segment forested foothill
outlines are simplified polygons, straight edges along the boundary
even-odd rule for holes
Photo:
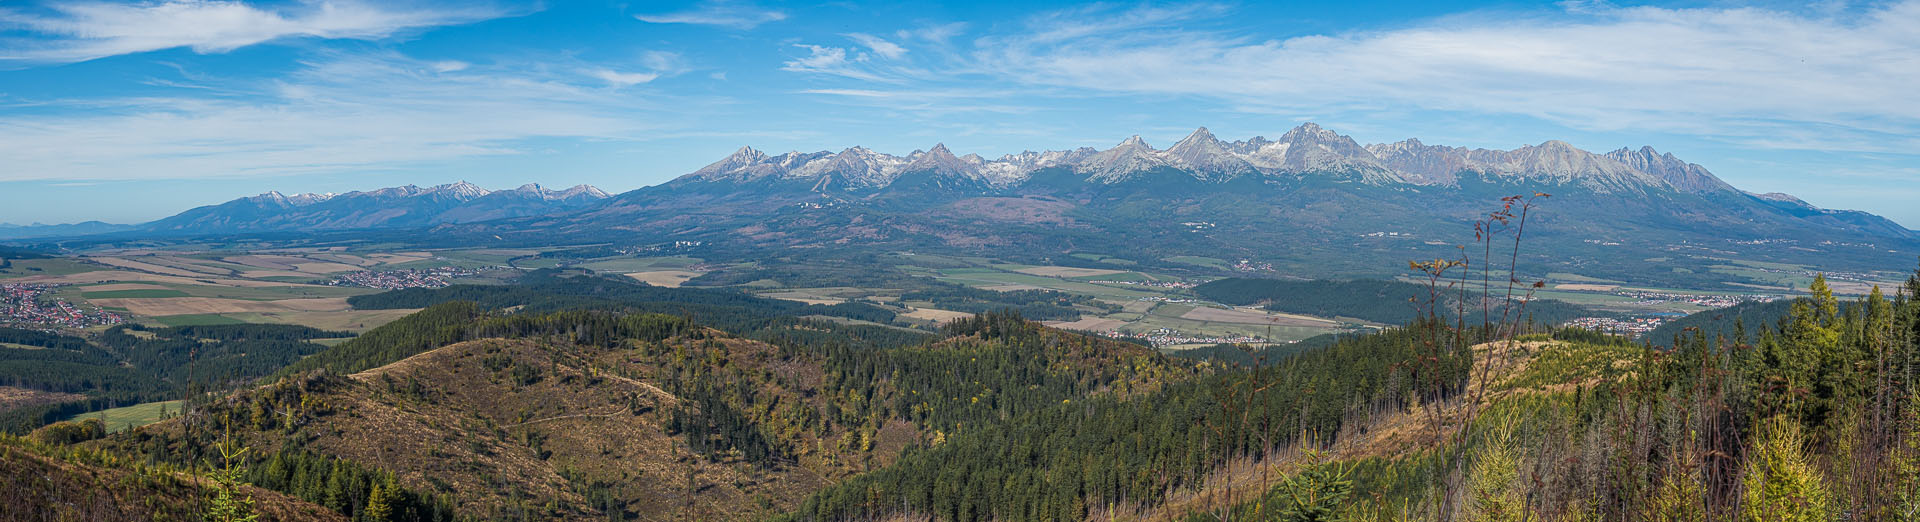
[[[265,324],[163,327],[130,324],[115,326],[89,338],[11,328],[0,328],[0,344],[0,385],[39,391],[80,394],[83,400],[16,409],[0,413],[0,429],[19,434],[61,418],[102,409],[156,401],[181,399],[240,387],[327,348],[310,340],[346,337],[350,334],[294,325],[269,325]]]

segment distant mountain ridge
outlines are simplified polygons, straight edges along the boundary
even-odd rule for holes
[[[118,232],[134,229],[134,225],[114,224],[97,221],[87,221],[78,223],[62,224],[50,224],[34,223],[27,225],[18,225],[0,222],[0,239],[22,239],[59,236],[76,236]]]
[[[821,193],[842,192],[857,195],[884,192],[898,184],[986,195],[1030,194],[1037,175],[1045,184],[1078,181],[1099,187],[1144,183],[1200,186],[1252,181],[1270,185],[1323,182],[1412,191],[1459,190],[1466,184],[1582,190],[1606,197],[1661,198],[1664,193],[1701,197],[1740,207],[1764,207],[1767,211],[1875,236],[1920,240],[1920,233],[1867,212],[1822,209],[1785,194],[1757,195],[1736,189],[1703,167],[1647,146],[1595,154],[1556,139],[1505,151],[1426,144],[1415,138],[1392,143],[1364,145],[1309,121],[1272,140],[1260,136],[1229,142],[1220,140],[1203,126],[1165,150],[1155,149],[1136,134],[1105,150],[1089,148],[1010,154],[989,161],[977,155],[956,156],[942,144],[900,157],[857,146],[834,152],[767,154],[749,147],[666,184],[670,186],[783,186]],[[629,194],[648,193],[653,186]]]
[[[419,227],[548,214],[591,206],[611,196],[588,184],[555,191],[533,183],[509,190],[489,190],[465,181],[430,187],[404,186],[336,194],[311,193],[286,195],[276,191],[197,208],[135,227],[139,230],[160,233],[229,233],[277,231],[318,231],[353,229]]]
[[[1044,168],[1065,168],[1093,183],[1124,183],[1160,171],[1178,171],[1198,181],[1219,183],[1250,176],[1289,177],[1315,175],[1379,186],[1454,186],[1464,171],[1515,179],[1572,182],[1603,193],[1666,190],[1694,193],[1738,192],[1704,168],[1647,147],[1635,150],[1623,148],[1601,155],[1555,140],[1506,151],[1427,145],[1415,138],[1395,143],[1367,145],[1312,123],[1305,123],[1274,140],[1260,137],[1230,142],[1222,141],[1203,126],[1165,150],[1155,149],[1135,134],[1106,151],[1089,148],[1012,154],[988,161],[976,155],[956,156],[942,144],[900,157],[857,146],[834,152],[793,152],[772,156],[749,147],[685,176],[680,181],[734,182],[778,180],[815,181],[819,186],[858,190],[884,188],[906,174],[953,178],[992,187],[1016,186]]]
[[[1594,153],[1557,139],[1504,151],[1428,144],[1416,139],[1369,145],[1308,122],[1274,139],[1259,137],[1225,142],[1203,127],[1163,150],[1134,135],[1111,147],[1022,152],[993,159],[954,152],[943,144],[896,156],[859,146],[833,151],[770,154],[748,147],[664,184],[635,189],[588,208],[545,216],[436,227],[439,237],[529,245],[560,240],[652,244],[692,241],[729,256],[803,247],[818,252],[926,251],[1012,257],[1031,264],[1059,264],[1069,254],[1093,254],[1170,270],[1193,258],[1224,260],[1214,269],[1231,271],[1236,260],[1274,263],[1273,276],[1392,278],[1405,265],[1380,261],[1432,255],[1431,250],[1473,239],[1471,223],[1512,195],[1552,194],[1528,232],[1542,269],[1613,280],[1644,280],[1709,288],[1744,281],[1727,273],[1727,258],[1864,269],[1908,263],[1920,249],[1920,233],[1871,213],[1817,208],[1791,196],[1750,194],[1721,180],[1705,167],[1646,146]]]

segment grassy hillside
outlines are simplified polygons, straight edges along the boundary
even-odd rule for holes
[[[159,328],[128,324],[83,337],[0,327],[0,366],[0,385],[36,391],[80,395],[84,399],[0,410],[0,430],[21,434],[52,421],[106,409],[180,398],[191,391],[225,390],[241,386],[327,347],[308,340],[343,336],[347,334],[291,325],[212,325]]]

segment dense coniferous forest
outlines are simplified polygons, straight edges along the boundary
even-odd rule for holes
[[[1462,354],[1445,354],[1434,368],[1417,371],[1400,365],[1413,355],[1408,346],[1418,334],[1413,330],[1396,330],[1390,333],[1346,339],[1327,348],[1247,370],[1212,373],[1193,380],[1176,380],[1153,392],[1056,403],[948,438],[941,444],[912,450],[893,466],[855,478],[811,497],[792,517],[801,520],[836,520],[875,517],[903,511],[929,513],[942,520],[1029,519],[1081,519],[1105,505],[1156,503],[1171,491],[1198,486],[1210,471],[1232,458],[1263,455],[1300,437],[1325,442],[1353,415],[1420,401],[1441,400],[1456,394],[1464,383],[1468,363]],[[1415,385],[1423,380],[1440,384],[1427,393]]]
[[[190,326],[157,328],[131,324],[112,327],[91,339],[0,327],[0,342],[36,347],[32,349],[0,347],[0,384],[36,390],[83,394],[84,400],[16,409],[0,415],[0,428],[18,434],[70,415],[138,403],[174,399],[241,386],[288,366],[301,358],[328,349],[307,340],[345,337],[349,334],[293,325],[242,325]]]
[[[606,277],[546,268],[524,275],[512,285],[456,285],[436,289],[416,288],[352,297],[347,301],[354,307],[364,309],[422,308],[449,301],[473,301],[486,310],[512,307],[535,312],[568,309],[611,309],[693,316],[706,324],[727,327],[745,327],[745,323],[775,315],[789,316],[822,315],[884,323],[891,322],[896,314],[885,309],[857,302],[828,305],[811,305],[782,300],[757,297],[735,290],[654,287],[625,278]]]
[[[1101,303],[1089,296],[1069,294],[1050,290],[1023,290],[1005,291],[987,290],[955,285],[942,285],[938,287],[904,293],[899,299],[906,301],[923,301],[932,303],[935,308],[975,314],[1006,310],[1012,310],[1029,319],[1038,320],[1060,320],[1071,321],[1079,318],[1081,313],[1075,306],[1087,306],[1105,310],[1110,313],[1119,311],[1117,306]]]
[[[1761,334],[1777,326],[1792,313],[1795,300],[1788,299],[1766,302],[1747,302],[1725,308],[1694,313],[1665,323],[1644,335],[1644,339],[1657,345],[1671,348],[1684,341],[1684,337],[1691,337],[1694,329],[1708,338],[1725,337],[1731,342],[1746,343],[1758,342]]]

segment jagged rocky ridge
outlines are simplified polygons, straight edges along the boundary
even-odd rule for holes
[[[1460,173],[1472,172],[1501,178],[1575,184],[1603,193],[1667,190],[1691,193],[1738,192],[1702,167],[1647,147],[1594,154],[1557,140],[1507,151],[1428,145],[1414,139],[1388,144],[1361,145],[1349,137],[1307,122],[1275,140],[1260,137],[1230,142],[1220,140],[1203,127],[1167,149],[1157,150],[1135,135],[1106,150],[1083,148],[1062,151],[1028,152],[987,160],[976,155],[956,156],[943,145],[901,156],[880,153],[864,147],[852,147],[839,152],[793,152],[772,156],[748,147],[680,179],[684,182],[788,180],[814,181],[819,188],[872,189],[889,186],[908,173],[991,187],[1019,185],[1040,169],[1065,168],[1094,183],[1118,184],[1165,172],[1178,172],[1203,182],[1223,182],[1249,176],[1293,177],[1314,176],[1378,186],[1449,186],[1458,183]]]

